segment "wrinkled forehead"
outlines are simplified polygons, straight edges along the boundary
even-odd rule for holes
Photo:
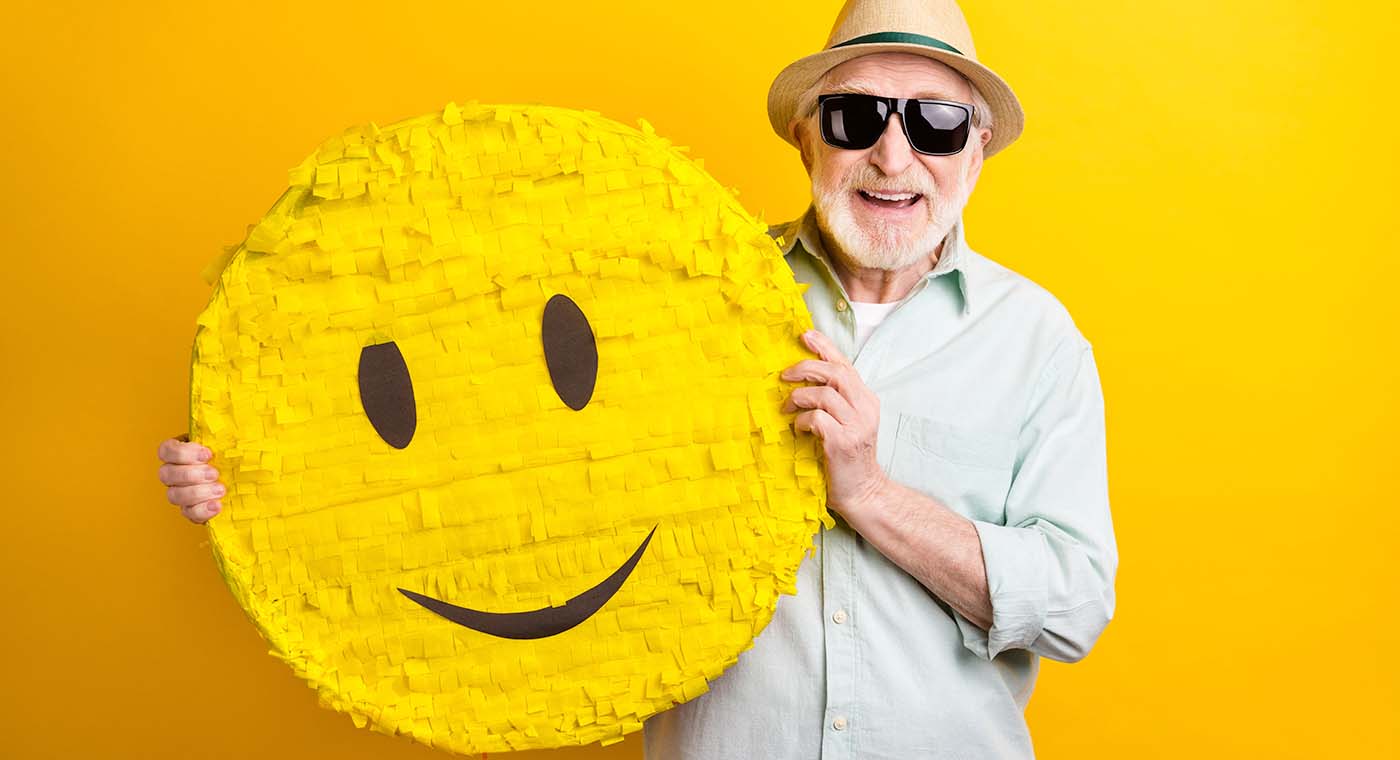
[[[875,53],[851,59],[829,70],[825,75],[823,92],[855,92],[893,97],[937,98],[967,102],[972,94],[970,85],[960,73],[948,65],[927,57],[902,53]]]

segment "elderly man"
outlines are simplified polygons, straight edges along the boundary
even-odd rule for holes
[[[770,625],[706,694],[646,720],[645,753],[654,758],[912,758],[1033,757],[1024,715],[1042,656],[1070,663],[1084,657],[1113,615],[1117,555],[1107,495],[1103,400],[1091,347],[1057,299],[1034,283],[971,250],[960,217],[986,157],[1008,146],[1021,131],[1022,112],[1009,86],[977,60],[966,21],[953,0],[852,0],[841,10],[825,49],[785,68],[769,91],[770,118],[778,134],[798,148],[812,182],[813,205],[799,220],[773,229],[798,280],[812,285],[804,294],[817,328],[803,338],[817,357],[789,367],[783,377],[804,383],[785,402],[798,431],[819,436],[827,464],[828,505],[838,518],[799,567],[797,596],[782,596]],[[218,513],[223,492],[204,446],[171,440],[161,445],[161,478],[187,518],[202,523]]]
[[[1024,758],[1034,756],[1024,717],[1042,656],[1070,663],[1084,657],[1114,614],[1117,555],[1107,495],[1103,399],[1091,347],[1052,294],[969,248],[960,216],[986,157],[1009,145],[1021,131],[1021,110],[1007,84],[977,61],[966,21],[953,0],[852,0],[840,13],[825,50],[794,63],[777,76],[769,95],[769,116],[778,134],[798,147],[812,182],[813,205],[800,220],[775,228],[818,328],[804,338],[819,357],[788,368],[785,379],[811,382],[790,395],[796,428],[820,436],[826,459],[829,505],[838,518],[799,569],[798,594],[781,598],[770,626],[706,694],[645,722],[648,758]]]

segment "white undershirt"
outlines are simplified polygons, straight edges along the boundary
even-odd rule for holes
[[[875,328],[880,323],[894,310],[898,303],[867,303],[850,301],[849,304],[853,311],[856,326],[855,341],[855,350],[859,351]]]

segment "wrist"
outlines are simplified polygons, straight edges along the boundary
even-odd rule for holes
[[[868,521],[875,518],[886,509],[891,499],[893,490],[897,486],[881,470],[876,475],[868,479],[863,486],[844,503],[842,511],[849,521],[853,518],[862,521]]]

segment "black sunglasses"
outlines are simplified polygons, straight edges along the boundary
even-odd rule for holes
[[[841,149],[862,150],[873,146],[880,138],[892,113],[898,113],[910,146],[921,154],[940,156],[957,154],[966,146],[975,109],[973,105],[943,100],[887,97],[854,93],[823,94],[818,98],[822,137],[827,144]]]

